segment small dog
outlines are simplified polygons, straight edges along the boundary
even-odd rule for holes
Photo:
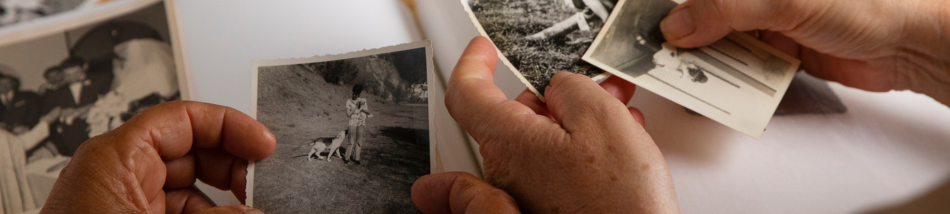
[[[339,133],[336,137],[332,138],[319,138],[311,143],[312,147],[308,155],[308,161],[310,161],[315,154],[320,161],[326,159],[329,163],[331,157],[335,154],[342,159],[343,158],[340,153],[339,148],[345,139],[347,134],[346,130]],[[329,149],[329,153],[325,158],[319,154],[326,149]]]

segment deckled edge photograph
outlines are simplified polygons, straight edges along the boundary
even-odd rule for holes
[[[489,35],[473,11],[473,7],[469,6],[469,2],[473,1],[477,2],[479,0],[461,0],[459,1],[465,11],[468,15],[470,20],[476,28],[481,36],[483,36],[490,40],[495,47],[498,56],[504,65],[509,68],[518,79],[532,92],[543,101],[544,101],[543,91],[539,90],[531,81],[527,79],[523,73],[508,59],[497,45],[496,41]],[[601,70],[600,73],[590,77],[597,82],[601,82],[611,75],[610,74]],[[582,24],[574,24],[579,28],[585,28],[583,26],[590,28],[585,21],[577,21]],[[580,0],[550,0],[557,2],[584,2]],[[540,35],[545,33],[547,30],[540,32],[536,32],[528,37]],[[583,63],[582,58],[578,58],[574,67],[576,67],[578,63]],[[591,65],[589,70],[600,70],[595,66]],[[561,70],[551,71],[549,76],[553,76],[554,73],[561,71]],[[577,16],[571,16],[566,19],[572,19],[577,18]],[[605,13],[609,14],[612,10],[608,8]],[[584,9],[583,12],[590,11],[590,9]],[[553,24],[557,25],[569,20],[565,20],[560,23]],[[545,83],[549,82],[549,78],[543,82],[545,82]],[[548,28],[555,28],[558,26],[552,26]],[[577,53],[582,57],[583,53]],[[605,14],[598,14],[597,15],[602,16]],[[587,46],[588,50],[592,46]],[[578,7],[582,5],[574,5]],[[593,14],[595,12],[587,12]],[[607,26],[603,24],[604,28]],[[580,15],[582,12],[578,12]],[[594,14],[592,17],[596,17]]]
[[[414,42],[374,49],[370,49],[334,55],[323,55],[305,58],[300,58],[269,60],[255,60],[252,64],[252,91],[249,115],[258,120],[258,98],[259,71],[260,67],[302,64],[316,64],[322,62],[330,62],[369,57],[403,51],[425,48],[426,76],[427,80],[425,84],[429,89],[434,83],[430,81],[436,81],[433,59],[433,51],[429,40]],[[345,162],[333,153],[328,153],[323,160],[324,155],[319,151],[314,154],[307,155],[307,151],[301,150],[300,158],[304,163],[323,164],[346,164],[343,166],[354,167],[365,166],[371,164],[382,164],[371,160],[366,160],[361,164],[351,158]],[[437,144],[435,129],[433,121],[435,117],[435,106],[434,99],[427,99],[428,113],[428,132],[429,174],[436,170],[436,153],[435,149]],[[248,162],[245,191],[247,196],[245,205],[255,207],[255,178],[259,172],[255,169],[257,164],[254,160]],[[329,148],[337,142],[333,142],[332,136],[327,138]],[[370,112],[381,111],[377,105],[376,109],[370,108]],[[377,118],[370,116],[364,120],[370,121]],[[319,138],[310,145],[314,145],[323,138]],[[355,85],[352,93],[357,94]],[[406,196],[409,197],[409,192],[405,192]],[[341,152],[345,158],[345,151]],[[347,196],[334,196],[338,198]],[[307,162],[309,158],[313,162]]]
[[[661,60],[665,62],[672,60],[686,67],[688,71],[680,71],[682,77],[698,85],[692,87],[700,87],[712,78],[725,79],[719,75],[707,71],[703,66],[718,67],[710,63],[704,62],[702,57],[693,56],[693,63],[682,61],[676,56],[696,55],[692,52],[703,52],[698,49],[679,49],[666,44],[652,44],[665,42],[661,35],[655,36],[653,31],[658,31],[659,22],[668,11],[659,12],[655,14],[648,14],[657,19],[655,24],[647,22],[645,29],[634,29],[640,33],[649,32],[649,36],[638,36],[634,38],[608,38],[620,16],[627,14],[623,10],[626,4],[633,1],[652,1],[650,0],[620,0],[617,6],[617,11],[610,16],[605,26],[583,57],[584,60],[626,80],[638,85],[725,125],[756,139],[762,134],[788,88],[798,69],[801,61],[784,53],[745,33],[734,32],[729,35],[727,39],[740,41],[746,45],[759,48],[755,51],[765,51],[784,62],[788,62],[786,69],[781,72],[783,76],[772,89],[773,95],[766,106],[754,107],[746,110],[755,110],[758,114],[752,121],[760,121],[755,124],[750,124],[746,121],[736,120],[735,116],[730,114],[720,115],[710,113],[709,108],[697,108],[709,103],[664,81],[653,81],[664,83],[669,87],[656,86],[649,82],[637,78],[638,74],[645,74],[657,67],[656,61]],[[642,60],[648,65],[639,66],[631,65],[629,71],[625,72],[593,56],[601,49],[599,45],[604,45],[610,39],[630,40],[626,43],[637,43],[633,49],[641,49],[646,48],[652,50],[618,50],[623,53],[607,54],[599,54],[604,56],[608,55],[626,57],[636,57],[631,55],[639,54],[650,56],[641,58],[650,58]],[[653,59],[653,55],[660,52],[669,53],[683,52],[663,59]],[[743,75],[748,75],[736,69],[732,69]],[[732,57],[725,53],[721,54],[726,57]],[[744,49],[743,44],[736,44]],[[678,1],[670,1],[675,5]],[[719,110],[724,111],[718,107],[712,106]],[[632,71],[637,74],[627,74]],[[703,75],[707,72],[711,75]]]

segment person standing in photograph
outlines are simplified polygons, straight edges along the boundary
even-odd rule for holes
[[[37,94],[30,91],[26,91],[20,90],[21,83],[19,79],[11,74],[0,74],[0,102],[2,105],[0,108],[0,124],[2,124],[3,128],[16,134],[20,134],[25,132],[35,125],[36,125],[41,115],[39,109],[41,105],[40,98]]]
[[[363,135],[365,131],[365,119],[371,115],[368,110],[367,101],[366,99],[360,97],[363,87],[360,83],[353,86],[352,93],[352,99],[346,101],[347,114],[350,118],[348,125],[349,139],[350,144],[347,148],[344,162],[347,163],[352,160],[357,164],[360,164],[360,155],[362,147]]]
[[[44,78],[46,81],[39,86],[37,91],[42,97],[49,92],[53,91],[57,89],[65,83],[64,81],[62,69],[58,66],[53,66],[47,69],[44,73]]]
[[[87,78],[86,71],[88,66],[83,59],[73,57],[66,60],[60,65],[63,71],[64,85],[46,94],[44,104],[43,113],[48,112],[52,109],[58,107],[63,108],[63,115],[59,121],[52,124],[52,132],[50,138],[56,146],[60,154],[67,156],[72,156],[81,144],[89,138],[89,125],[85,117],[92,105],[98,100],[100,96],[105,94],[109,91],[110,83],[93,78]]]
[[[57,108],[52,110],[46,115],[39,118],[36,125],[28,128],[22,133],[12,133],[5,130],[0,130],[0,206],[0,213],[19,213],[36,209],[43,205],[34,201],[33,191],[28,183],[26,166],[27,160],[27,154],[30,149],[42,143],[49,133],[49,124],[60,116],[60,110]]]

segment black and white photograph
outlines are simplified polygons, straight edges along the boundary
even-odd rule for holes
[[[88,25],[7,45],[0,46],[0,147],[0,192],[2,196],[3,208],[0,213],[11,214],[37,212],[45,202],[60,172],[84,141],[113,129],[145,109],[163,102],[181,99],[183,93],[179,88],[179,75],[175,65],[170,31],[163,3],[156,3],[133,12]]]
[[[611,12],[617,4],[617,0],[461,0],[476,27],[482,35],[488,37],[500,51],[502,60],[531,90],[541,97],[552,76],[557,72],[566,71],[582,74],[595,78],[604,73],[604,71],[580,59],[603,27]]]
[[[27,22],[45,17],[52,16],[65,12],[77,9],[82,6],[87,6],[92,3],[96,3],[101,0],[0,0],[0,28]]]
[[[280,60],[255,60],[252,106],[252,115],[271,130],[277,140],[276,151],[267,159],[250,163],[248,167],[248,205],[269,213],[421,213],[412,202],[410,195],[412,185],[417,178],[431,173],[435,142],[431,140],[430,125],[431,111],[428,96],[428,82],[432,74],[431,49],[428,41],[424,41],[339,55]]]
[[[670,0],[620,0],[617,9],[608,20],[603,31],[597,37],[582,59],[611,73],[669,99],[691,110],[755,138],[762,133],[775,111],[797,70],[800,61],[779,51],[744,33],[734,32],[708,46],[690,49],[678,48],[666,42],[659,28],[660,21],[678,4]]]

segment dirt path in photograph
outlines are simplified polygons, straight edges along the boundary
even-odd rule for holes
[[[374,116],[366,121],[361,164],[344,164],[341,159],[334,157],[328,162],[314,159],[308,162],[306,155],[310,149],[309,143],[317,138],[332,137],[346,128],[348,119],[345,115],[345,100],[350,99],[352,86],[327,84],[319,75],[297,66],[284,66],[262,69],[275,74],[263,76],[259,80],[258,120],[270,128],[277,138],[278,146],[274,153],[267,159],[257,163],[254,192],[255,206],[269,213],[418,213],[410,198],[411,185],[419,177],[429,173],[428,116],[426,105],[414,104],[396,104],[367,93],[363,93]]]

